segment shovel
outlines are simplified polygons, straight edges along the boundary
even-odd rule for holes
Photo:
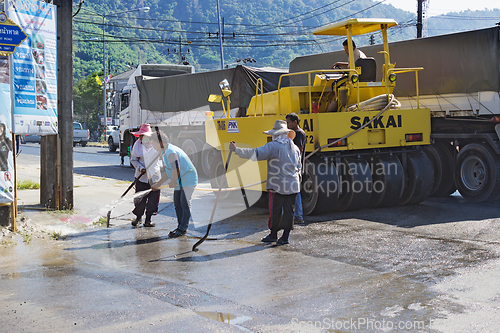
[[[130,190],[136,183],[146,172],[145,168],[143,171],[141,171],[140,175],[135,178],[134,180],[126,190],[121,196],[120,198],[123,198]],[[107,213],[106,218],[106,227],[109,228],[110,224],[110,219],[111,211],[110,209]]]
[[[210,219],[207,229],[206,234],[197,242],[193,245],[192,250],[192,251],[196,251],[196,248],[206,240],[208,236],[209,232],[211,228],[215,212],[219,199],[221,191],[224,181],[227,178],[223,177],[219,185],[219,188],[217,193],[216,198]],[[228,167],[232,153],[232,150],[230,150],[228,156],[225,166],[225,173],[227,173]]]

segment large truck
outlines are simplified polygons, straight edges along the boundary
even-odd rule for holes
[[[338,61],[345,61],[345,51],[300,57],[291,62],[289,71],[290,87],[279,86],[277,91],[255,95],[247,109],[254,110],[253,117],[228,117],[205,122],[207,142],[219,151],[218,162],[221,166],[228,155],[228,146],[231,141],[242,147],[259,147],[269,139],[259,133],[272,127],[276,119],[284,119],[287,113],[294,112],[300,115],[300,125],[306,131],[307,141],[305,147],[307,158],[304,168],[301,191],[305,215],[370,207],[419,203],[432,195],[449,195],[457,189],[464,198],[474,201],[496,200],[500,198],[500,101],[500,42],[499,27],[456,34],[392,43],[389,50],[387,30],[397,25],[396,21],[381,19],[350,19],[315,30],[313,34],[345,36],[348,42],[349,66],[347,70],[329,68]],[[238,174],[246,174],[246,169],[255,169],[255,165],[233,157],[224,183],[233,188],[244,187],[265,191],[265,184],[256,185],[255,179],[240,180],[230,171],[239,170]],[[362,49],[370,58],[354,62],[352,36],[377,33],[381,31],[383,44]],[[261,181],[266,179],[266,164],[258,161]],[[224,168],[218,167],[219,173],[213,178],[223,181]],[[337,106],[333,112],[328,112],[334,100]]]
[[[120,106],[119,121],[120,141],[119,139],[120,155],[122,158],[129,155],[130,150],[136,139],[132,134],[132,132],[138,131],[142,123],[149,123],[154,126],[163,120],[163,115],[172,115],[167,113],[153,113],[141,108],[139,98],[139,93],[136,82],[136,77],[164,77],[191,73],[195,72],[194,67],[186,65],[160,64],[140,64],[132,74],[129,79],[126,86],[122,90],[120,94]],[[191,125],[195,126],[194,130],[196,130],[196,124]]]
[[[277,89],[278,80],[284,71],[273,69],[262,69],[244,66],[209,72],[195,73],[193,66],[175,65],[140,65],[130,78],[127,85],[121,93],[120,132],[120,153],[122,157],[126,156],[135,139],[131,133],[138,130],[142,123],[149,123],[154,128],[158,127],[165,131],[172,143],[181,148],[187,153],[200,173],[210,176],[210,164],[215,153],[213,147],[207,144],[205,138],[205,120],[212,118],[223,118],[225,113],[235,116],[244,115],[251,99],[255,92],[257,79],[262,79],[264,92]],[[212,92],[219,90],[218,82],[224,79],[228,79],[234,89],[232,97],[232,108],[226,111],[220,108],[220,104],[208,102],[206,97]]]

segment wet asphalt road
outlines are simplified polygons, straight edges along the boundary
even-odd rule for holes
[[[107,147],[97,147],[89,145],[85,147],[78,145],[74,148],[73,158],[74,166],[74,173],[89,176],[105,177],[120,180],[128,180],[133,179],[134,170],[130,166],[128,157],[125,158],[124,165],[121,165],[121,159],[118,152],[110,153]],[[36,143],[22,144],[20,148],[22,151],[19,158],[25,164],[39,164],[40,144]]]
[[[34,239],[30,245],[24,245],[19,235],[16,245],[0,246],[0,323],[6,332],[102,331],[109,332],[135,331],[168,332],[368,332],[497,332],[500,315],[500,245],[500,209],[498,203],[468,203],[459,196],[430,199],[418,205],[364,210],[306,217],[306,221],[292,232],[290,245],[278,247],[260,243],[260,238],[266,235],[267,210],[255,206],[245,211],[242,199],[235,195],[222,202],[208,240],[195,252],[190,251],[197,237],[204,234],[214,198],[210,193],[198,193],[192,201],[196,209],[187,238],[167,239],[168,232],[176,226],[172,204],[166,200],[159,215],[155,217],[156,229],[131,228],[127,219],[117,220],[113,228],[84,230],[59,241]]]

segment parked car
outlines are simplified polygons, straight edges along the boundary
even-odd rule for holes
[[[41,136],[39,135],[22,135],[21,138],[21,143],[30,143],[28,142],[36,143],[40,143],[41,141]]]
[[[119,146],[120,138],[119,127],[117,126],[112,126],[108,125],[106,128],[106,133],[108,144],[108,148],[110,152],[115,152]]]
[[[81,144],[82,148],[83,146],[84,148],[89,140],[90,134],[88,129],[83,129],[82,125],[81,124],[77,122],[73,122],[73,145],[75,148],[76,144]]]

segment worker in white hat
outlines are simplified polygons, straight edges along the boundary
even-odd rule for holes
[[[300,175],[301,163],[300,152],[296,145],[292,141],[295,136],[295,131],[288,129],[286,121],[282,120],[277,120],[272,129],[264,133],[272,136],[272,141],[258,148],[237,148],[234,142],[230,142],[229,149],[235,152],[241,158],[261,160],[267,160],[267,183],[266,188],[268,192],[270,212],[270,216],[268,226],[271,231],[269,235],[263,238],[261,242],[277,242],[278,245],[288,244],[290,231],[293,229],[293,220],[296,198],[297,193],[300,191]],[[284,229],[282,236],[278,239],[278,231]]]

